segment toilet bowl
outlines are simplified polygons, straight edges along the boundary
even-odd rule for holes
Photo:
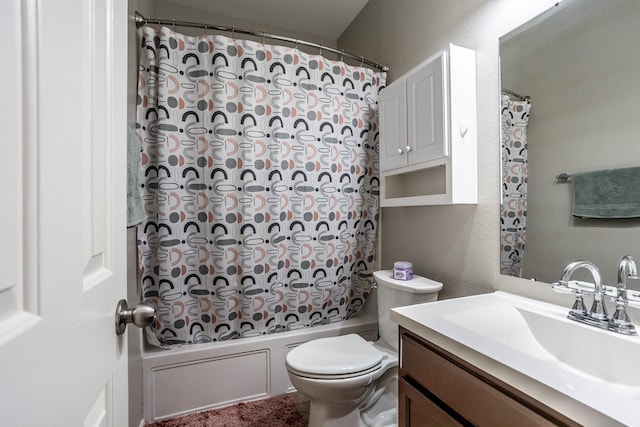
[[[397,326],[389,319],[391,308],[436,300],[442,284],[417,275],[410,281],[393,280],[391,269],[374,273],[378,294],[378,315],[380,339],[375,342],[368,342],[356,334],[312,340],[293,349],[286,355],[286,364],[290,380],[294,387],[310,401],[309,427],[384,427],[397,425],[397,399],[398,333]]]

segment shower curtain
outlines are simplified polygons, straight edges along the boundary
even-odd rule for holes
[[[372,281],[379,197],[377,97],[386,80],[384,74],[285,47],[215,35],[195,37],[179,34],[167,28],[143,28],[137,109],[137,135],[142,144],[140,178],[143,201],[148,220],[139,227],[138,238],[143,297],[157,306],[157,320],[152,327],[161,344],[196,343],[256,336],[341,321],[354,315],[363,305]]]
[[[502,115],[501,119],[502,131],[501,145],[502,161],[502,169],[501,232],[500,251],[501,273],[506,275],[520,276],[524,257],[526,229],[527,197],[527,127],[531,105],[529,101],[513,101],[507,96],[503,96],[501,106]]]

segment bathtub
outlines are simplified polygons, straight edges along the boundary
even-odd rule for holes
[[[378,336],[376,301],[376,292],[372,291],[365,306],[354,318],[341,322],[305,329],[274,334],[268,336],[212,343],[187,345],[173,350],[166,350],[150,347],[145,349],[142,356],[144,407],[144,418],[147,423],[209,409],[221,407],[240,402],[261,399],[284,394],[295,390],[289,381],[285,365],[286,354],[292,349],[309,340],[352,333],[357,333],[367,340],[376,341]]]

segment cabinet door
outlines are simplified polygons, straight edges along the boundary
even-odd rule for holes
[[[447,115],[446,90],[446,52],[442,52],[440,55],[422,65],[408,75],[406,80],[407,92],[408,132],[408,143],[411,148],[409,156],[409,163],[413,164],[448,156],[448,146],[446,126]]]
[[[446,427],[459,427],[463,424],[461,424],[426,396],[413,387],[403,378],[398,378],[398,394],[399,398],[398,405],[398,423],[399,427],[431,427],[435,426]]]
[[[401,167],[406,166],[407,162],[406,145],[407,147],[407,114],[406,91],[406,83],[404,77],[387,87],[381,92],[379,100],[380,106],[380,143],[379,147],[380,157],[380,170],[384,171]]]
[[[446,356],[427,342],[406,333],[401,333],[401,363],[400,376],[410,378],[438,399],[443,407],[448,407],[460,417],[475,426],[531,426],[550,427],[558,425],[576,425],[562,415],[558,416],[547,407],[532,399],[523,393],[495,380],[476,368],[461,365],[460,361],[454,360],[452,355]]]

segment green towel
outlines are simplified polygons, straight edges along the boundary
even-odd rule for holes
[[[140,193],[139,176],[141,146],[132,130],[128,129],[127,136],[127,228],[142,223],[146,218],[146,213],[144,209]]]
[[[602,218],[606,219],[629,218],[640,218],[640,167],[631,167],[572,174],[571,179],[573,191],[573,216],[584,218]]]

